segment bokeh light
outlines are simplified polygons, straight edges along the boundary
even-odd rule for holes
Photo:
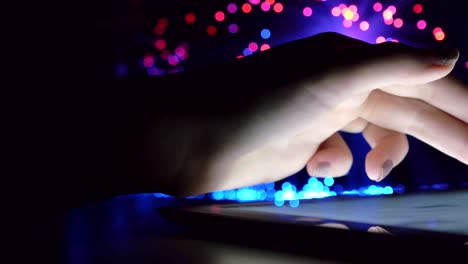
[[[254,42],[250,42],[248,46],[249,48],[252,52],[256,52],[258,49],[258,44]]]
[[[360,28],[362,31],[366,31],[368,30],[370,26],[368,22],[366,21],[362,21],[360,24]]]
[[[397,10],[395,6],[391,5],[386,9],[388,10],[393,14],[391,15],[395,15]]]
[[[346,8],[344,8],[342,13],[344,18],[347,20],[352,20],[354,14],[350,9]]]
[[[376,2],[375,4],[374,2],[373,8],[375,12],[379,12],[382,11],[383,7],[381,3],[380,2]]]
[[[216,27],[212,25],[211,25],[207,27],[206,31],[208,35],[212,36],[216,35],[217,31]]]
[[[344,27],[347,28],[351,27],[353,23],[351,20],[343,20],[343,22],[342,22]]]
[[[434,34],[434,36],[437,41],[441,41],[445,39],[445,33],[442,31],[438,31],[438,32]]]
[[[283,4],[279,3],[275,3],[273,7],[273,10],[277,13],[281,13],[284,9]]]
[[[163,39],[159,39],[155,41],[155,45],[156,49],[161,50],[165,49],[166,47],[166,41]]]
[[[263,29],[260,34],[263,39],[269,39],[271,36],[271,31],[268,29]]]
[[[417,28],[421,30],[424,30],[426,28],[427,24],[425,20],[419,20],[417,23]]]
[[[270,45],[268,44],[262,44],[260,48],[260,51],[264,51],[270,49]]]
[[[393,23],[394,27],[396,28],[400,28],[402,27],[404,23],[402,19],[400,18],[398,18],[394,20]]]
[[[252,10],[252,6],[248,3],[244,3],[242,6],[242,11],[247,14],[248,12],[249,14]]]
[[[250,3],[254,5],[258,5],[261,1],[262,0],[249,0]]]
[[[305,7],[303,10],[303,15],[306,17],[308,17],[312,16],[312,8],[308,7]]]
[[[413,7],[413,9],[414,13],[419,14],[423,11],[423,6],[420,4],[415,4]]]
[[[382,15],[385,21],[386,20],[392,20],[393,16],[393,14],[390,10],[386,9],[382,14]]]
[[[238,32],[239,28],[237,24],[230,24],[228,27],[228,31],[233,34]]]
[[[152,54],[148,54],[144,57],[143,62],[144,66],[146,67],[150,67],[154,65],[154,58]]]
[[[261,9],[265,12],[269,11],[271,9],[271,5],[267,2],[263,2],[261,5]]]
[[[376,42],[377,44],[381,43],[386,42],[386,38],[382,36],[380,36],[376,38]]]
[[[333,9],[332,7],[331,14],[336,17],[337,17],[341,15],[341,9],[338,7],[334,7]]]
[[[193,24],[195,22],[196,18],[196,16],[192,13],[188,13],[185,15],[185,19],[186,23],[191,24]]]
[[[230,3],[229,5],[228,3],[227,10],[228,12],[232,14],[236,12],[237,10],[237,5],[234,3]]]
[[[215,17],[216,21],[221,22],[225,19],[225,15],[224,12],[220,11],[219,11],[215,13]]]

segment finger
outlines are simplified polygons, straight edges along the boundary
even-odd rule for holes
[[[401,163],[407,154],[409,149],[408,141],[406,135],[390,130],[382,128],[372,124],[369,124],[363,132],[364,137],[372,149],[366,156],[365,165],[367,175],[371,179],[378,182],[382,181],[390,172],[394,167]]]
[[[430,83],[412,86],[400,85],[391,86],[382,88],[382,90],[388,93],[399,96],[420,99],[434,106],[467,123],[468,123],[468,87],[460,81],[450,76]]]
[[[367,127],[368,123],[367,121],[361,118],[357,118],[344,127],[341,131],[351,133],[361,133]]]
[[[379,90],[375,90],[370,94],[368,99],[363,106],[361,117],[374,124],[385,128],[413,136],[437,149],[442,152],[468,165],[468,124],[420,100],[408,98],[393,96]]]
[[[338,177],[347,174],[350,169],[352,165],[353,159],[352,154],[346,143],[343,139],[339,133],[335,133],[329,138],[321,144],[319,148],[308,162],[306,166],[307,171],[311,176],[322,177],[330,176],[334,177]]]
[[[385,87],[395,85],[416,85],[428,83],[443,78],[451,72],[459,56],[458,50],[454,49],[420,49],[414,48],[398,43],[387,42],[382,44],[366,46],[340,50],[336,56],[340,57],[339,66],[331,67],[331,74],[334,78],[327,77],[320,81],[320,85],[326,88],[335,87],[325,94],[329,97],[339,100],[338,102],[352,94],[360,93],[368,91],[369,92],[378,87]],[[342,95],[337,99],[332,93]],[[335,88],[336,83],[342,84]]]

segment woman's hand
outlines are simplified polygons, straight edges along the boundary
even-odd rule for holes
[[[213,113],[196,119],[192,118],[183,126],[186,131],[185,143],[179,152],[177,171],[169,178],[165,192],[176,195],[188,195],[235,188],[276,181],[292,175],[306,166],[309,174],[317,177],[346,175],[354,161],[351,152],[337,131],[362,133],[372,149],[366,157],[366,171],[370,179],[380,181],[403,160],[408,151],[408,142],[405,134],[411,135],[468,165],[468,88],[446,76],[451,72],[458,57],[457,50],[434,50],[413,48],[397,43],[388,43],[372,45],[334,33],[324,33],[308,38],[292,42],[252,56],[241,59],[212,71],[210,77],[211,87],[216,90],[206,103],[210,100],[230,106],[223,116],[217,115],[217,109],[212,109]],[[167,152],[176,145],[176,136],[173,142],[167,141]],[[178,152],[179,148],[173,148],[171,152]],[[150,131],[149,137],[155,139]]]

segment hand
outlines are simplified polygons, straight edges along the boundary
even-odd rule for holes
[[[415,49],[398,43],[369,44],[334,33],[324,33],[312,37],[292,42],[218,68],[211,73],[212,85],[216,86],[218,92],[235,98],[230,101],[221,96],[211,99],[221,104],[238,105],[221,117],[214,114],[207,115],[198,119],[188,118],[198,132],[185,125],[185,129],[190,132],[177,171],[171,178],[166,192],[177,195],[188,195],[236,188],[280,180],[297,172],[306,166],[308,173],[316,177],[346,175],[353,162],[351,152],[337,131],[362,133],[372,149],[367,155],[365,163],[366,171],[370,179],[380,181],[403,160],[408,151],[408,142],[405,134],[411,135],[468,165],[468,88],[448,76],[459,56],[456,50]]]

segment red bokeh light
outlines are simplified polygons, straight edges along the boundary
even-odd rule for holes
[[[404,23],[402,19],[398,18],[394,20],[393,24],[395,28],[400,28],[402,27]]]
[[[215,13],[215,17],[216,21],[220,22],[224,20],[225,18],[225,14],[221,11],[219,11]]]
[[[438,32],[443,30],[439,27],[437,27],[433,29],[433,33],[434,35]]]
[[[254,52],[258,50],[258,44],[254,42],[250,42],[252,43],[249,43],[248,48],[253,52]]]
[[[208,35],[212,36],[216,34],[217,30],[215,26],[210,25],[210,26],[207,27],[206,31],[208,34]]]
[[[393,19],[393,18],[389,20],[384,20],[384,23],[387,25],[392,25],[394,20]]]
[[[262,46],[261,44],[260,51],[264,51],[270,49],[270,45],[268,44],[263,44]]]
[[[162,39],[159,39],[155,41],[155,45],[156,49],[162,50],[166,48],[166,41]]]
[[[252,6],[250,4],[246,3],[245,2],[242,6],[242,11],[245,13],[250,13],[252,9]]]
[[[186,23],[191,24],[193,24],[195,22],[196,18],[194,14],[193,13],[189,13],[185,15],[185,19]]]
[[[166,18],[160,18],[157,23],[157,25],[163,28],[166,28],[168,25],[168,19]]]
[[[421,13],[423,10],[423,6],[420,4],[415,4],[413,7],[413,11],[417,14]]]
[[[268,4],[273,5],[275,2],[275,0],[265,0],[265,2],[270,3]]]
[[[152,55],[150,54],[149,54],[144,57],[143,62],[144,66],[150,68],[148,67],[152,67],[154,64],[154,59]]]
[[[276,13],[281,13],[284,9],[283,4],[279,3],[275,3],[277,4],[274,4],[273,8]]]
[[[164,27],[157,25],[154,28],[154,33],[157,35],[163,35],[165,32],[165,27]]]

